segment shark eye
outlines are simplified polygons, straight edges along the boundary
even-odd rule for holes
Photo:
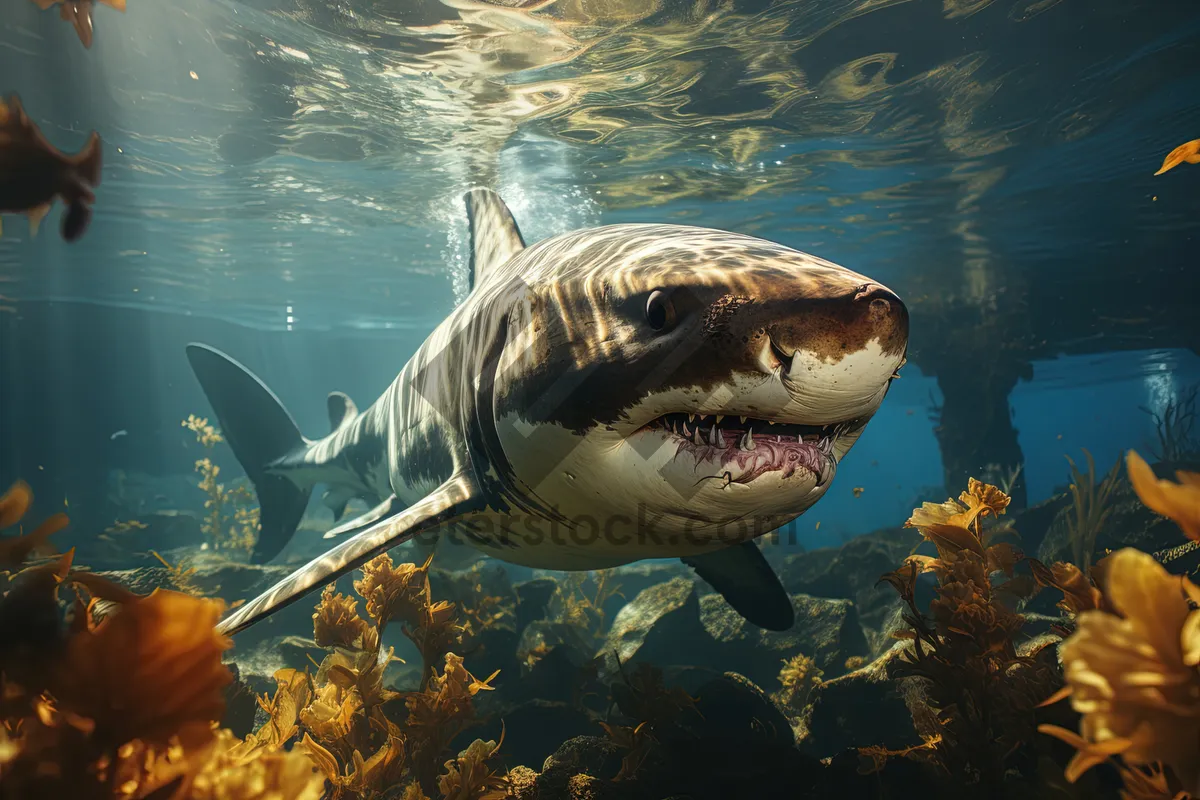
[[[663,290],[655,290],[650,295],[647,302],[645,313],[647,322],[652,329],[660,332],[667,329],[675,323],[675,309],[668,295]]]

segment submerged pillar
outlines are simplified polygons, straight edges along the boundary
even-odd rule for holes
[[[1031,378],[1031,367],[1028,363],[1010,362],[971,368],[962,363],[956,368],[938,370],[937,380],[943,399],[935,432],[941,450],[947,491],[953,496],[965,489],[969,478],[974,477],[1008,489],[1014,509],[1025,507],[1027,502],[1026,485],[1022,469],[1024,461],[1008,397],[1019,378]]]

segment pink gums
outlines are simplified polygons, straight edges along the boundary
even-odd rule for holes
[[[710,445],[697,445],[691,440],[680,438],[676,455],[686,452],[694,456],[699,463],[717,462],[723,465],[734,463],[746,472],[730,482],[747,483],[768,472],[782,471],[782,478],[792,477],[798,467],[803,467],[815,475],[820,475],[826,457],[814,443],[790,441],[786,442],[776,441],[775,437],[768,434],[754,435],[755,450],[750,451],[742,450],[737,445],[740,434],[726,435],[727,444],[724,448]]]

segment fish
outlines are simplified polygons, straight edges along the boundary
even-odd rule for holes
[[[1175,148],[1165,157],[1162,165],[1158,171],[1154,173],[1154,177],[1161,175],[1185,162],[1193,164],[1200,163],[1200,138],[1182,144]]]
[[[85,48],[90,48],[94,37],[93,10],[96,1],[122,12],[126,10],[126,0],[31,0],[43,11],[48,9],[57,4],[61,4],[60,15],[62,19],[71,23]]]
[[[77,241],[85,232],[91,220],[91,206],[96,200],[92,189],[100,183],[102,162],[100,136],[93,131],[82,149],[75,155],[64,154],[52,145],[25,113],[18,97],[14,95],[5,100],[0,100],[0,214],[11,213],[28,215],[30,222],[31,235],[36,235],[40,223],[56,198],[61,198],[68,206],[62,225],[62,236],[69,242]]]
[[[1158,172],[1154,176],[1162,175],[1170,169],[1174,169],[1184,162],[1191,164],[1200,164],[1200,139],[1193,139],[1192,142],[1185,142],[1175,149],[1170,151],[1163,160],[1163,166],[1158,168]]]
[[[110,441],[113,441],[121,437],[128,435],[128,432],[125,428],[120,430],[116,431],[110,435]]]
[[[236,634],[395,546],[411,540],[423,548],[452,537],[504,562],[551,570],[601,570],[650,558],[679,558],[753,626],[782,631],[795,625],[794,605],[754,540],[800,516],[828,491],[839,464],[877,411],[907,358],[909,311],[895,291],[845,267],[761,238],[715,229],[673,224],[617,224],[568,232],[528,245],[500,195],[479,186],[464,195],[470,241],[469,295],[430,334],[383,393],[362,412],[340,392],[328,398],[330,433],[318,439],[305,438],[277,395],[234,357],[198,341],[185,346],[190,365],[236,457],[255,487],[261,509],[261,531],[253,558],[269,561],[288,543],[318,483],[339,503],[345,495],[379,499],[372,509],[327,531],[340,542],[224,617],[218,627],[224,635]]]

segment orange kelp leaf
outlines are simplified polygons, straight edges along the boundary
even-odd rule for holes
[[[987,567],[989,572],[1002,571],[1009,577],[1013,577],[1013,570],[1016,563],[1021,560],[1023,554],[1011,544],[1004,541],[993,545],[986,550]]]
[[[84,586],[93,597],[110,602],[125,605],[143,599],[148,596],[138,594],[112,580],[93,573],[73,570],[67,576],[66,580]]]
[[[1044,734],[1050,735],[1076,748],[1077,752],[1065,770],[1065,776],[1069,783],[1075,783],[1082,774],[1091,768],[1128,749],[1132,744],[1130,739],[1116,737],[1097,743],[1088,742],[1076,733],[1058,726],[1047,724],[1038,725],[1038,731]]]
[[[1128,476],[1137,494],[1146,507],[1173,520],[1190,539],[1200,542],[1200,474],[1180,471],[1175,472],[1179,483],[1158,479],[1149,465],[1131,449],[1126,458]]]
[[[1158,176],[1185,162],[1194,164],[1200,162],[1200,138],[1185,143],[1175,148],[1166,156],[1160,169],[1153,175]]]
[[[312,739],[306,732],[298,746],[328,778],[336,785],[341,782],[343,777],[337,761],[330,752]]]
[[[69,524],[69,519],[64,513],[58,513],[45,520],[36,530],[23,536],[0,540],[0,567],[15,567],[20,565],[32,554],[54,555],[56,551],[48,541],[49,537]]]
[[[369,626],[356,612],[357,600],[345,595],[334,593],[334,584],[326,585],[313,616],[314,640],[319,647],[355,647],[359,645],[366,630]]]
[[[945,502],[940,504],[925,502],[919,509],[915,509],[903,527],[914,527],[924,532],[925,528],[935,524],[947,524],[952,516],[963,513],[966,509],[950,498]]]
[[[994,485],[987,484],[974,478],[969,478],[968,485],[968,490],[960,495],[960,501],[972,508],[977,505],[981,508],[981,513],[986,516],[989,512],[992,516],[997,517],[1004,514],[1011,501],[1010,497]]]
[[[107,617],[92,631],[77,634],[69,640],[65,658],[57,667],[50,687],[55,697],[81,715],[96,721],[96,735],[113,747],[137,738],[152,743],[165,743],[186,730],[202,730],[204,743],[212,738],[211,722],[221,719],[225,707],[224,690],[233,677],[222,661],[222,653],[233,643],[214,629],[223,610],[223,603],[159,589],[148,596],[124,606],[119,613]]]
[[[964,527],[952,524],[936,524],[928,527],[924,532],[937,548],[940,556],[944,558],[951,554],[964,550],[970,551],[981,557],[985,556],[982,544],[972,531]]]
[[[1058,605],[1076,616],[1084,611],[1101,608],[1102,594],[1075,565],[1064,562],[1057,562],[1048,567],[1037,559],[1029,558],[1028,562],[1035,580],[1044,587],[1057,589],[1063,592],[1064,600]]]
[[[905,599],[911,598],[914,594],[916,578],[921,570],[918,564],[913,562],[911,556],[901,567],[880,577],[878,583],[888,583]]]
[[[10,527],[20,521],[28,510],[32,500],[32,492],[28,484],[23,481],[16,481],[0,498],[0,529]]]

